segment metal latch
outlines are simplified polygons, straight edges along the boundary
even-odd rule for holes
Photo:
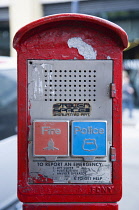
[[[114,162],[115,160],[116,162],[116,148],[114,147],[110,147],[110,161]]]
[[[112,98],[116,97],[116,85],[113,83],[111,83],[110,86],[110,97]]]

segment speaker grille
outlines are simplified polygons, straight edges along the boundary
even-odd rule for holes
[[[45,101],[70,102],[81,102],[92,101],[96,101],[96,85],[97,73],[95,69],[87,69],[83,70],[73,69],[44,69],[44,99]]]

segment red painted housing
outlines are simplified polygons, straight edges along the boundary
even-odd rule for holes
[[[121,145],[122,135],[122,106],[121,108],[122,100],[122,55],[123,49],[127,47],[127,35],[120,27],[108,21],[96,17],[79,14],[60,14],[42,18],[27,25],[20,29],[16,34],[14,38],[13,45],[18,54],[18,193],[19,199],[23,202],[116,202],[121,198],[122,192],[122,149]],[[74,48],[69,48],[67,41],[73,37],[80,37],[86,43],[92,46],[97,52],[96,59],[98,60],[113,59],[113,83],[115,83],[116,91],[113,98],[113,145],[116,149],[116,160],[118,161],[113,162],[113,183],[109,185],[103,184],[91,185],[93,184],[28,184],[28,127],[30,124],[30,117],[28,112],[27,99],[28,98],[27,93],[27,59],[47,59],[68,60],[72,60],[76,57],[79,61],[85,58]]]

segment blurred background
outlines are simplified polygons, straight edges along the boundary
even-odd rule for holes
[[[12,44],[13,38],[18,29],[27,24],[41,17],[61,13],[81,13],[100,17],[115,23],[122,27],[128,35],[129,40],[128,44],[128,48],[124,50],[123,55],[123,197],[119,204],[119,209],[122,210],[132,210],[130,209],[138,210],[138,200],[139,186],[138,182],[139,172],[139,166],[138,162],[139,156],[139,81],[139,0],[118,0],[116,1],[110,0],[35,0],[0,0],[0,172],[0,209],[22,209],[21,204],[18,200],[16,194],[17,153],[16,149],[17,141],[17,109],[16,105],[17,99],[17,91],[16,87],[17,83],[16,70],[17,72],[16,61],[16,51],[13,49]]]

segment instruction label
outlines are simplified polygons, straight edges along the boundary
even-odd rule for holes
[[[100,162],[64,162],[66,161],[58,162],[41,162],[37,161],[32,164],[34,164],[34,168],[39,168],[39,175],[40,173],[43,178],[45,178],[47,183],[49,183],[48,179],[49,180],[53,181],[53,183],[111,183],[111,164]],[[33,177],[32,178],[29,182],[33,182],[34,177],[36,181],[37,177],[39,183],[39,177],[37,173],[33,172],[29,175]]]

